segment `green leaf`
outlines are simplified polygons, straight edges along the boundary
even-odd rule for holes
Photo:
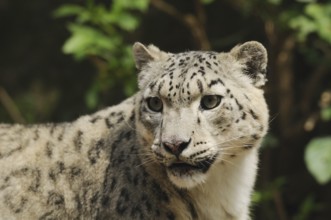
[[[307,167],[309,171],[315,178],[320,184],[325,184],[331,180],[331,136],[320,138],[315,138],[308,143],[305,153],[305,160]]]
[[[305,11],[307,15],[312,17],[315,22],[317,28],[316,29],[319,36],[323,39],[330,43],[331,43],[331,5],[329,4],[321,4],[313,3],[308,5],[307,6],[305,10]]]
[[[149,3],[149,0],[114,0],[113,2],[113,6],[112,6],[115,11],[120,11],[124,9],[134,9],[142,11],[146,11],[148,7]]]
[[[202,3],[208,5],[206,4],[210,4],[214,2],[216,0],[202,0]]]
[[[89,109],[93,109],[96,108],[99,102],[99,96],[98,98],[99,88],[97,84],[96,84],[90,88],[87,92],[85,98],[86,104]]]
[[[261,143],[261,147],[262,149],[269,148],[274,148],[278,146],[279,145],[279,141],[277,137],[274,134],[270,133],[268,134],[264,137],[262,144]]]
[[[70,38],[66,41],[63,47],[63,52],[67,54],[73,54],[76,58],[80,59],[88,55],[99,55],[106,51],[111,51],[115,49],[118,44],[118,38],[111,38],[98,30],[88,26],[74,24],[70,24],[69,29],[72,34]]]
[[[307,3],[304,9],[304,12],[299,15],[295,15],[290,18],[288,23],[289,27],[297,31],[297,36],[300,41],[305,41],[308,35],[314,33],[319,37],[327,42],[331,44],[331,4],[311,3]]]
[[[109,22],[109,16],[111,16],[112,15],[109,10],[107,10],[105,6],[101,4],[99,5],[95,5],[92,7],[91,7],[89,11],[91,19],[91,22],[95,24],[101,23],[105,23]]]
[[[317,1],[315,0],[296,0],[297,2],[304,3],[312,3]]]
[[[316,23],[304,16],[299,16],[294,18],[289,21],[289,26],[293,29],[297,30],[298,37],[300,41],[304,41],[306,39],[307,35],[316,31]]]
[[[273,5],[280,5],[282,2],[282,0],[268,0],[269,3]]]
[[[305,199],[301,204],[299,208],[299,210],[295,216],[294,216],[293,220],[306,220],[311,219],[310,217],[311,213],[319,206],[316,203],[316,201],[313,195],[310,195],[305,198]]]
[[[138,27],[139,23],[137,18],[127,13],[122,13],[118,15],[117,19],[117,23],[119,27],[127,31],[132,31]]]
[[[329,108],[325,108],[321,110],[321,116],[322,120],[327,121],[331,120],[331,107],[327,107]]]
[[[263,197],[262,192],[256,191],[254,191],[251,196],[251,200],[253,204],[255,204],[260,203],[263,199]]]
[[[150,0],[132,0],[130,1],[135,4],[131,4],[133,5],[135,9],[137,9],[141,11],[146,11],[148,9],[149,1]]]
[[[53,12],[53,16],[57,18],[60,17],[64,17],[69,16],[78,15],[86,11],[86,9],[80,6],[71,4],[65,4],[67,5],[63,5],[57,9]]]

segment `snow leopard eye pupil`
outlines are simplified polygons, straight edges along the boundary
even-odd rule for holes
[[[203,97],[202,96],[200,107],[201,105],[201,108],[205,110],[209,110],[214,108],[218,106],[220,104],[222,97],[218,95],[207,95]]]
[[[145,101],[147,101],[147,105],[150,110],[156,112],[161,112],[163,108],[163,104],[161,99],[157,97],[150,97]]]

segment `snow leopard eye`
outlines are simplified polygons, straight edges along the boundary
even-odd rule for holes
[[[150,97],[146,99],[148,108],[152,111],[157,112],[161,112],[163,108],[163,104],[161,99],[157,97]]]
[[[216,107],[220,104],[222,97],[218,95],[207,95],[203,97],[202,97],[200,105],[202,109],[207,110],[208,110],[212,109]]]

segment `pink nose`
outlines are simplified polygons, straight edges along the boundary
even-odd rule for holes
[[[187,148],[191,140],[191,138],[188,142],[182,141],[165,142],[163,142],[163,146],[166,151],[178,157],[183,151],[183,150]]]

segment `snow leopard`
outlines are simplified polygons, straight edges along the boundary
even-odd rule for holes
[[[124,219],[235,220],[250,220],[250,203],[258,166],[258,158],[259,148],[268,129],[268,109],[264,96],[263,87],[266,83],[267,51],[260,42],[250,41],[233,47],[229,52],[197,51],[189,51],[178,53],[165,52],[153,45],[146,46],[138,42],[133,45],[133,56],[138,72],[138,92],[119,104],[101,110],[93,114],[82,116],[71,122],[24,125],[20,124],[0,124],[0,219],[37,219],[41,220],[60,219]]]

